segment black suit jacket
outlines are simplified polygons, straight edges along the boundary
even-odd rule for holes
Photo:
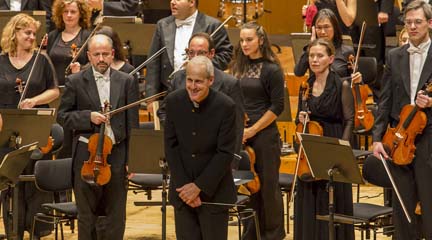
[[[46,15],[47,33],[55,27],[53,23],[51,21],[51,9],[53,1],[54,0],[22,0],[21,11],[32,10],[41,10],[46,11]],[[0,0],[0,10],[10,10],[10,0]]]
[[[216,68],[214,70],[214,81],[211,88],[215,90],[223,93],[232,99],[236,105],[236,136],[237,140],[236,149],[236,153],[240,152],[242,145],[242,139],[244,127],[244,104],[242,91],[240,86],[240,82],[234,77]],[[184,89],[186,85],[186,71],[182,70],[174,75],[169,91],[170,92],[179,89]],[[165,121],[165,102],[163,102],[158,112],[158,116],[160,117],[161,121]]]
[[[381,141],[389,123],[390,124],[395,127],[399,121],[402,107],[410,103],[410,71],[409,54],[407,51],[410,45],[406,44],[407,45],[390,50],[387,59],[382,82],[384,86],[382,90],[373,132],[373,141]],[[424,87],[425,83],[431,81],[432,75],[432,68],[430,67],[432,64],[432,47],[430,47],[421,74],[416,93],[417,92]],[[428,117],[428,123],[426,127],[431,126],[432,119],[431,114],[431,108],[424,109],[424,110]]]
[[[169,197],[171,203],[176,207],[182,206],[183,202],[179,197],[175,189],[180,187],[188,183],[194,182],[201,190],[200,197],[202,201],[222,203],[234,203],[236,200],[236,192],[231,171],[231,163],[234,157],[235,141],[235,105],[231,99],[225,95],[211,89],[207,98],[200,104],[199,108],[194,108],[185,89],[180,89],[167,96],[166,101],[167,118],[165,126],[165,155],[168,162],[171,174]]]
[[[138,0],[106,0],[104,1],[103,10],[103,15],[106,16],[134,16],[137,14],[138,10]]]
[[[65,89],[58,111],[57,122],[67,129],[75,130],[73,145],[73,149],[77,149],[78,140],[80,136],[88,138],[91,134],[99,132],[99,127],[91,122],[89,114],[93,111],[101,111],[101,106],[96,83],[93,74],[92,67],[74,74],[68,76],[66,80]],[[138,84],[135,78],[125,73],[111,69],[110,82],[110,102],[113,110],[138,100]],[[138,127],[138,108],[132,108],[112,116],[110,120],[111,126],[115,136],[116,144],[127,142],[129,137],[130,129]],[[127,152],[123,152],[119,155],[123,158],[110,163],[119,166],[125,165]],[[86,152],[82,152],[76,151],[73,158],[89,154]]]
[[[174,49],[176,28],[174,16],[169,16],[158,21],[156,30],[153,36],[152,43],[148,55],[149,57],[165,46],[167,47],[166,51],[147,66],[146,85],[146,96],[150,96],[162,91],[167,90],[169,86],[168,81],[168,77],[174,70]],[[223,27],[213,38],[215,45],[216,53],[213,62],[214,66],[222,70],[225,70],[232,58],[233,48],[229,40],[226,30]],[[210,34],[221,24],[219,20],[216,19],[198,12],[198,13],[192,34],[200,32],[206,32]],[[185,39],[184,41],[189,41],[189,39]]]

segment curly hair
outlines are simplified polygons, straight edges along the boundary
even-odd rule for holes
[[[242,25],[241,30],[246,29],[254,29],[259,39],[262,39],[263,43],[259,48],[263,59],[270,62],[275,63],[280,66],[280,63],[278,58],[271,48],[271,44],[263,27],[255,22],[249,22]],[[235,77],[240,78],[246,73],[250,64],[250,60],[243,52],[239,41],[236,47],[234,52],[234,56],[230,66],[229,70]]]
[[[71,4],[75,2],[77,5],[80,13],[79,24],[82,28],[87,29],[91,27],[91,12],[89,7],[85,2],[84,0],[55,0],[55,1],[52,6],[52,17],[51,17],[56,26],[56,27],[59,31],[63,31],[65,29],[65,25],[63,19],[63,12],[67,4]]]
[[[0,43],[2,50],[2,54],[8,54],[11,56],[15,56],[17,51],[17,45],[18,45],[16,37],[16,33],[20,30],[33,26],[38,30],[40,26],[40,22],[36,20],[30,16],[26,14],[20,13],[11,18],[4,28],[2,34],[1,43]],[[34,41],[32,50],[36,49],[36,41]]]

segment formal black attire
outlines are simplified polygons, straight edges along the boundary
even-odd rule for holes
[[[337,73],[340,78],[350,77],[351,73],[348,67],[348,60],[350,55],[354,55],[354,49],[350,46],[343,44],[341,46],[336,48],[334,56],[335,56],[333,63],[331,65],[331,69],[336,73]],[[305,46],[302,54],[298,62],[295,66],[294,72],[296,76],[304,76],[306,72],[309,68],[309,59],[307,51],[307,46]],[[310,71],[310,75],[314,73]]]
[[[344,35],[350,35],[350,30],[343,22],[336,5],[335,0],[318,0],[320,1],[315,1],[315,5],[316,5],[318,11],[322,9],[330,9],[335,15],[339,23],[340,23],[339,26],[341,29],[341,30]]]
[[[148,55],[151,56],[160,49],[166,46],[167,47],[166,51],[147,66],[146,83],[145,92],[147,97],[168,89],[169,87],[168,79],[170,75],[174,70],[174,50],[176,30],[175,17],[173,16],[169,16],[158,21],[156,31],[153,36],[152,43]],[[213,37],[216,52],[212,61],[214,66],[222,70],[226,69],[232,57],[233,48],[229,40],[227,32],[223,27]],[[211,34],[222,23],[218,20],[199,12],[198,12],[192,34],[200,32],[205,32]],[[188,41],[188,39],[184,39],[184,41]]]
[[[341,81],[335,73],[330,70],[324,90],[320,96],[314,96],[311,94],[307,101],[310,112],[309,116],[311,121],[317,121],[322,127],[324,136],[339,138],[349,141],[353,127],[354,110],[353,99],[349,81]],[[316,220],[316,215],[328,215],[328,198],[327,185],[328,181],[324,180],[320,180],[312,182],[305,182],[300,180],[297,182],[294,209],[294,240],[309,240],[328,239],[329,233],[328,222]],[[351,184],[336,182],[334,196],[335,212],[347,215],[353,215],[352,189]],[[354,239],[354,231],[352,225],[341,224],[336,229],[335,233],[336,239],[347,240]],[[308,79],[308,85],[312,87],[316,79],[314,75]],[[299,96],[299,112],[301,108],[301,96]],[[298,113],[296,122],[298,123]]]
[[[104,239],[111,239],[116,240],[123,239],[126,217],[126,207],[127,185],[125,167],[127,160],[128,145],[130,129],[138,126],[138,111],[135,107],[112,116],[110,120],[115,139],[111,154],[106,158],[111,166],[111,181],[106,185],[94,187],[83,181],[80,173],[83,162],[89,159],[89,154],[85,140],[91,135],[99,132],[99,127],[91,122],[90,115],[92,111],[100,111],[101,104],[95,79],[93,75],[93,67],[69,76],[66,80],[66,88],[58,111],[57,120],[62,126],[74,130],[73,143],[73,160],[74,190],[78,211],[78,239],[96,239],[96,229],[95,225],[98,215],[106,215],[106,229]],[[113,110],[138,100],[138,83],[133,77],[110,68],[110,102]]]
[[[137,0],[104,0],[103,5],[103,16],[136,16],[139,10],[139,1]],[[100,13],[100,10],[93,10],[92,15],[92,23]]]
[[[234,77],[216,68],[214,70],[214,81],[210,88],[223,93],[228,96],[233,100],[236,105],[236,136],[237,140],[236,149],[235,153],[239,153],[242,145],[242,140],[244,125],[244,107],[242,91],[240,86],[240,82]],[[169,93],[170,93],[178,89],[184,89],[186,85],[186,70],[181,70],[175,74],[170,84]],[[163,101],[158,111],[158,115],[161,121],[164,122],[166,117],[165,101]]]
[[[18,227],[18,239],[22,239],[25,231],[31,232],[33,218],[34,214],[45,211],[40,204],[52,202],[52,194],[38,191],[33,182],[19,182],[16,186],[19,190],[20,196],[18,206],[19,210]],[[31,68],[37,56],[35,52],[32,59],[20,69],[15,68],[10,61],[7,54],[0,54],[0,89],[2,89],[0,96],[0,108],[12,108],[16,109],[21,95],[16,90],[16,78],[20,78],[24,81],[27,81]],[[57,81],[55,71],[52,63],[46,54],[40,54],[32,74],[27,93],[26,98],[34,97],[42,93],[48,89],[52,89],[57,87]],[[3,219],[7,235],[11,229],[10,220],[8,216],[9,206],[9,198],[13,193],[8,191],[2,191]],[[53,229],[52,225],[43,223],[36,223],[35,234],[36,236],[48,234]],[[32,159],[22,174],[33,174],[34,164],[35,163]],[[34,106],[36,107],[49,107],[46,105]]]
[[[431,146],[432,142],[432,113],[431,108],[422,109],[426,114],[428,119],[426,126],[421,134],[417,135],[415,142],[416,147],[415,156],[411,164],[403,166],[398,166],[389,161],[389,165],[397,186],[410,216],[414,219],[414,211],[417,201],[420,201],[422,210],[421,221],[422,236],[428,239],[432,239],[432,193],[429,184],[432,180]],[[395,127],[400,119],[400,113],[403,106],[410,104],[411,84],[410,55],[407,51],[411,44],[406,45],[390,50],[387,57],[385,71],[383,77],[383,88],[373,131],[373,142],[380,142],[386,130],[388,125]],[[399,239],[414,239],[419,237],[416,232],[416,227],[415,220],[412,225],[407,222],[398,200],[395,197],[392,202],[394,213],[393,219],[396,231],[396,237]],[[432,68],[428,67],[432,64],[432,48],[429,47],[425,61],[417,87],[417,93],[432,78]],[[375,175],[374,168],[364,169],[366,180],[371,180],[374,184],[377,180],[369,177]],[[379,161],[374,156],[370,156],[366,161]],[[384,173],[377,173],[384,177]]]
[[[51,9],[53,2],[53,0],[22,0],[21,7],[21,11],[23,11],[42,10],[46,12],[46,32],[50,32],[49,31],[54,29],[54,24],[51,20],[52,13]],[[0,0],[0,10],[10,10],[10,0]]]
[[[202,205],[196,208],[191,208],[180,199],[176,190],[186,184],[194,182],[201,191],[199,196],[201,201],[217,203],[236,203],[236,191],[230,166],[234,157],[235,143],[235,103],[224,94],[211,89],[207,97],[196,106],[190,99],[186,89],[180,89],[167,96],[166,101],[165,146],[165,154],[170,170],[171,176],[169,190],[169,201],[174,206],[176,231],[177,239],[186,240],[212,239],[216,240],[227,239],[228,206]]]
[[[261,185],[260,191],[251,195],[250,206],[257,212],[260,225],[260,230],[262,239],[271,239],[276,240],[285,238],[284,221],[284,211],[281,192],[279,185],[280,149],[280,137],[275,121],[268,126],[260,131],[253,137],[247,140],[247,144],[254,149],[256,157],[255,169],[259,177]],[[261,59],[250,60],[248,71],[240,79],[240,83],[243,93],[245,105],[245,110],[250,120],[247,124],[249,127],[256,123],[267,111],[271,111],[276,115],[280,115],[284,107],[284,80],[283,73],[278,65]],[[255,239],[256,231],[253,219],[245,220],[244,235],[244,239]]]
[[[77,50],[79,50],[90,35],[90,30],[86,29],[81,29],[74,39],[67,42],[62,40],[62,32],[56,29],[56,30],[51,31],[48,35],[47,52],[53,62],[55,62],[55,68],[57,73],[57,77],[60,85],[65,85],[65,71],[68,66],[72,60],[71,46],[74,44],[77,46]],[[86,48],[81,53],[77,60],[81,65],[81,66],[85,65],[88,61],[86,53]]]

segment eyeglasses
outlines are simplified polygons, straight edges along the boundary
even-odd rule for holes
[[[187,49],[185,50],[187,55],[190,57],[199,56],[206,55],[210,52],[203,50],[194,51],[192,50]]]
[[[419,19],[409,20],[408,19],[404,21],[406,27],[411,27],[413,23],[416,27],[420,25],[425,21],[427,21],[423,19]]]
[[[321,26],[317,26],[315,27],[316,31],[327,31],[333,27],[330,25],[319,25]]]

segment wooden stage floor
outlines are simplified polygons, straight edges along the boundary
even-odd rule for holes
[[[147,200],[143,193],[134,194],[131,190],[128,195],[127,210],[127,219],[125,237],[124,239],[133,240],[157,240],[161,239],[161,217],[160,206],[153,206],[149,207],[145,206],[134,206],[134,201],[140,201]],[[375,187],[366,185],[361,187],[361,202],[366,202],[379,204],[383,204],[383,196],[378,194],[382,193],[382,188]],[[167,239],[171,240],[175,239],[173,210],[170,205],[167,209]],[[70,240],[76,240],[78,239],[76,231],[72,234],[69,227],[65,227],[65,239]],[[229,227],[229,240],[238,239],[237,225]],[[161,191],[153,191],[153,201],[160,201]],[[290,232],[285,239],[293,239],[293,222],[290,220]],[[392,239],[379,233],[377,239],[383,240]],[[45,240],[54,240],[54,236],[52,233],[51,235],[43,238]],[[361,239],[360,231],[355,231],[356,235],[356,239]],[[354,199],[356,199],[356,187],[353,187]],[[370,199],[364,196],[375,196],[378,195],[380,196]],[[4,232],[2,223],[0,225],[0,232]],[[28,234],[26,234],[24,239],[29,239]],[[290,210],[290,215],[292,215],[292,206]]]

